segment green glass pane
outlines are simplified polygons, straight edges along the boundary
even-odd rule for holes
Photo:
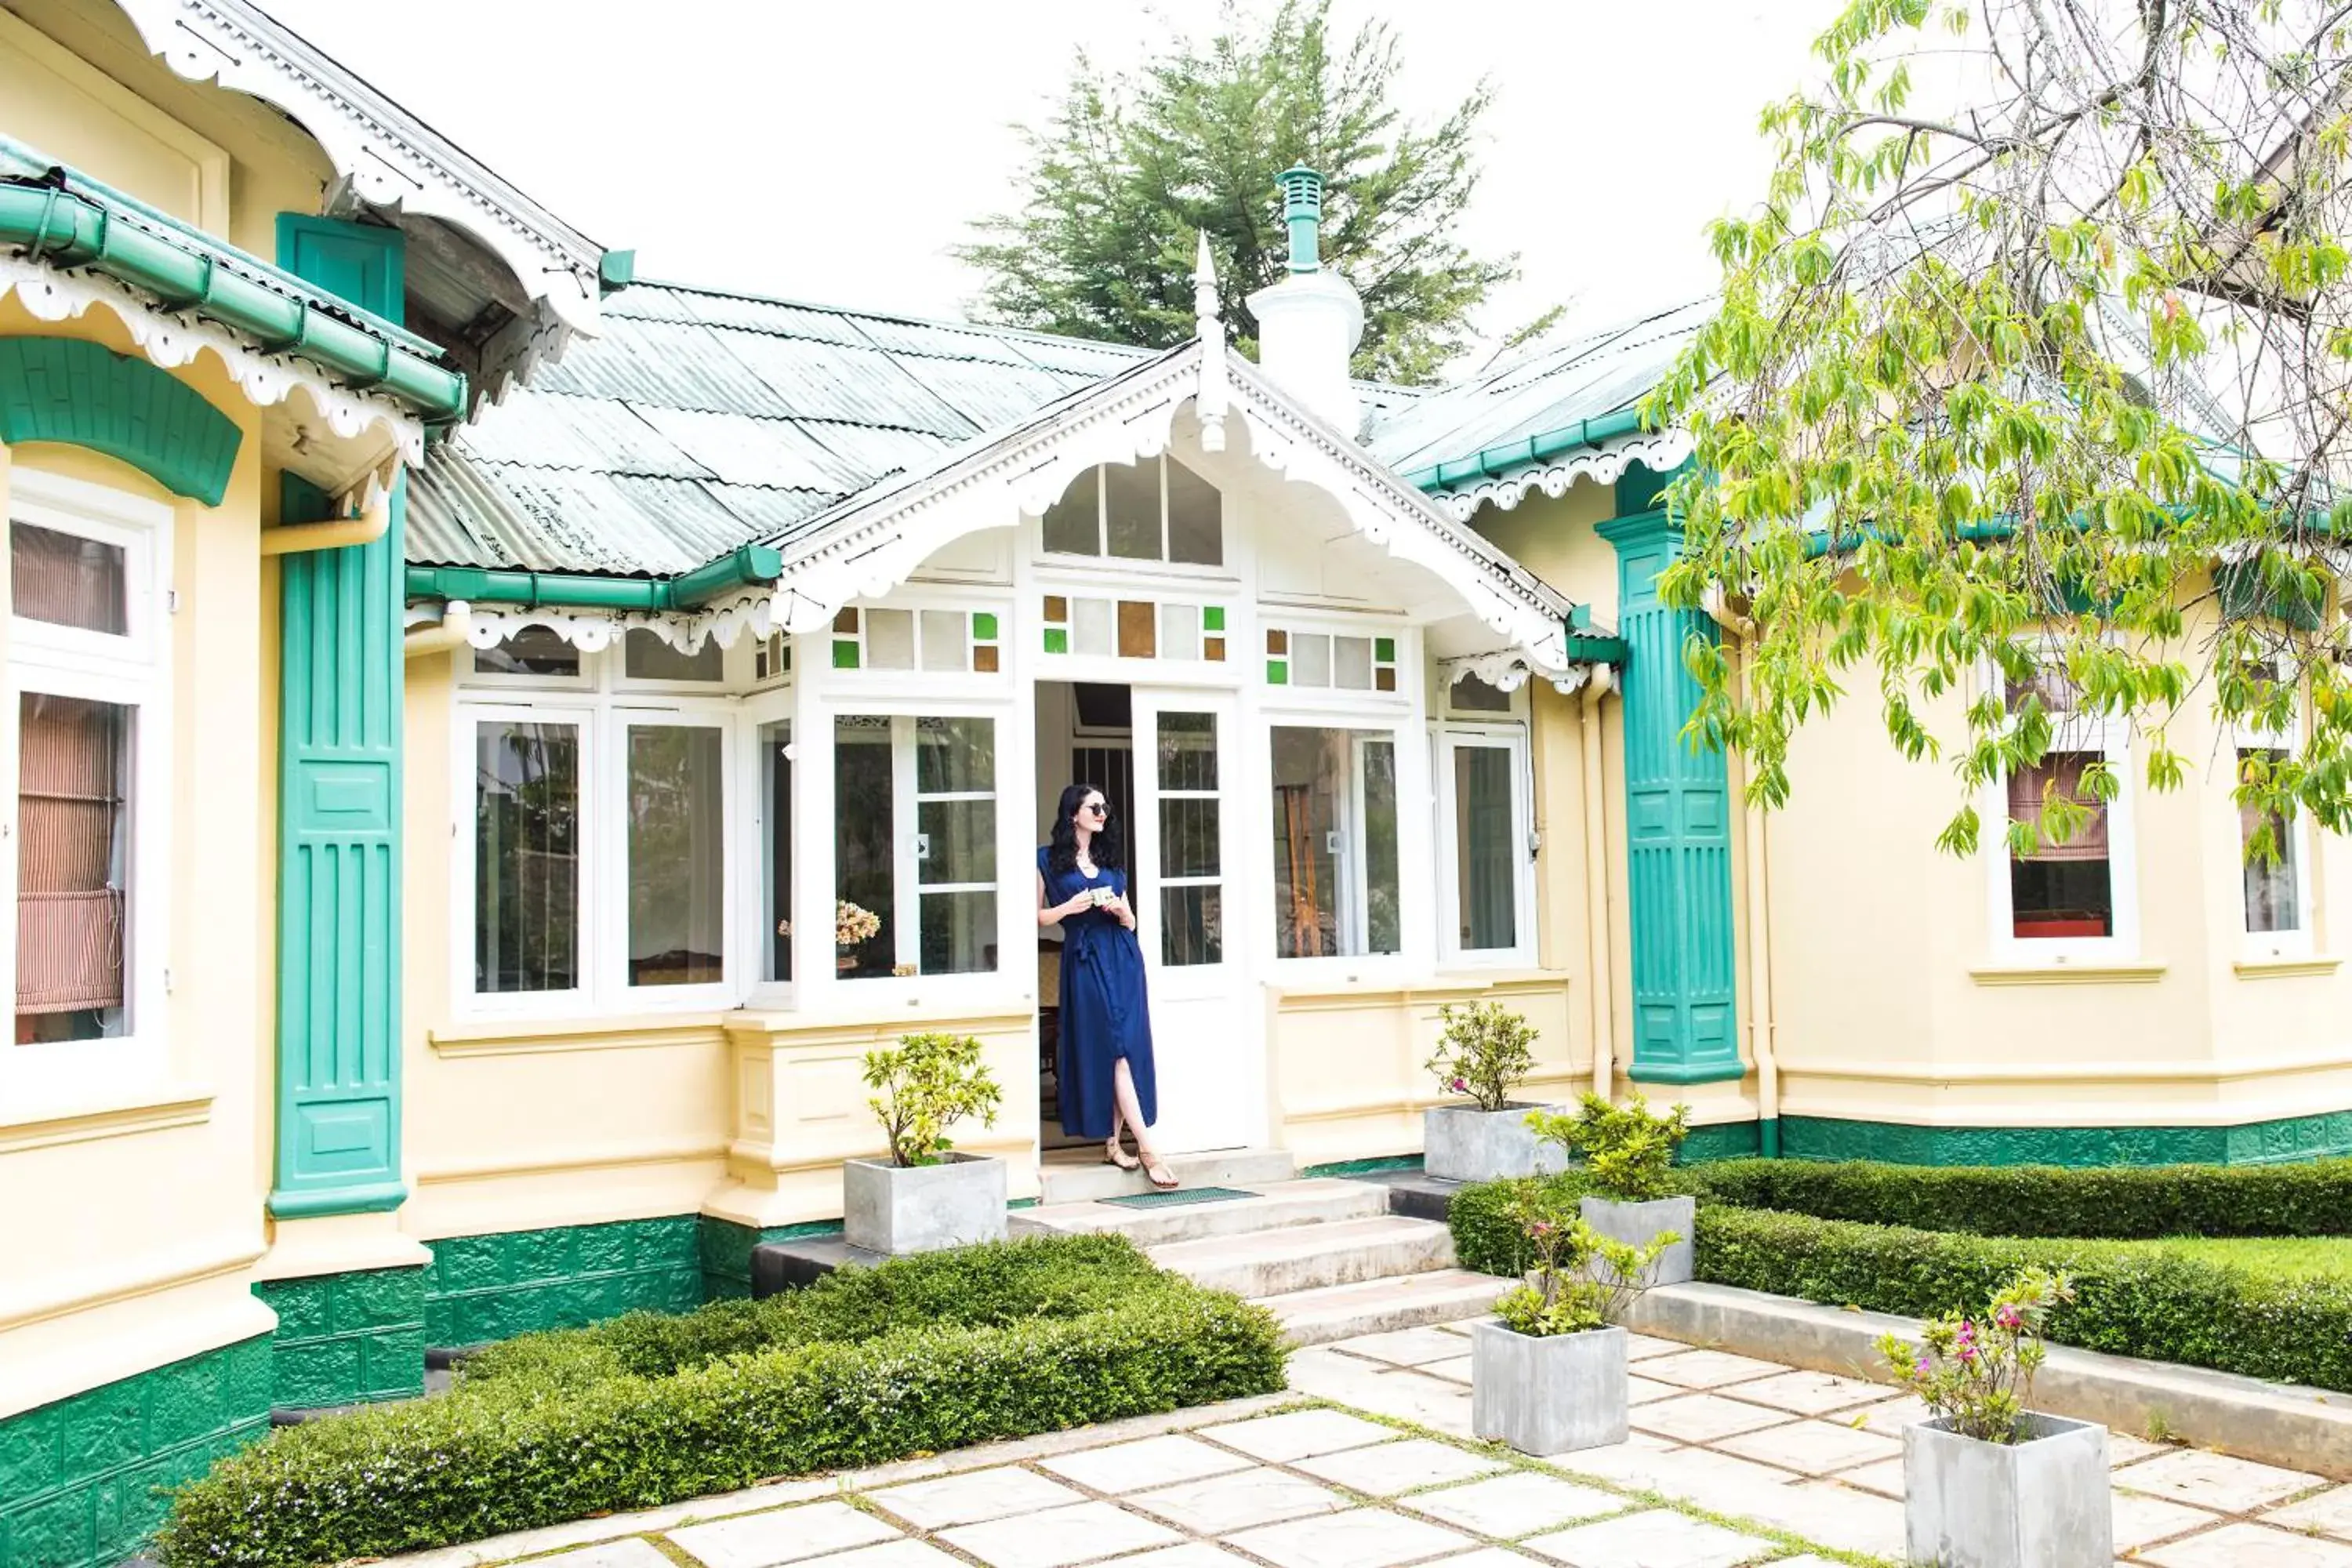
[[[1269,659],[1266,665],[1266,679],[1269,685],[1282,686],[1287,684],[1287,664],[1286,660]]]
[[[859,647],[856,641],[836,639],[833,645],[833,666],[837,668],[857,668],[860,661]]]
[[[1066,627],[1046,627],[1044,632],[1044,651],[1050,654],[1066,654],[1068,650],[1068,633]]]
[[[1202,619],[1203,630],[1221,633],[1225,627],[1224,613],[1222,606],[1212,605],[1203,607]]]
[[[1390,637],[1380,637],[1375,639],[1374,654],[1377,662],[1386,664],[1394,662],[1396,657],[1394,638]]]
[[[971,624],[971,634],[973,640],[984,642],[997,640],[999,633],[998,618],[993,613],[974,613]]]

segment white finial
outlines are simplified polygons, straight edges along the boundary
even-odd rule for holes
[[[1199,233],[1194,273],[1196,324],[1200,335],[1206,338],[1213,322],[1221,326],[1220,308],[1213,258],[1206,231],[1202,229]]]
[[[1213,258],[1206,231],[1199,232],[1195,274],[1196,328],[1202,359],[1195,408],[1200,423],[1201,446],[1205,452],[1222,452],[1225,447],[1224,419],[1227,406],[1227,387],[1224,360],[1226,340],[1220,312]]]

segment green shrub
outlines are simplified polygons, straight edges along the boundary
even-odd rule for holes
[[[1695,1166],[1686,1173],[1701,1194],[1746,1207],[1779,1209],[1831,1218],[1915,1226],[1923,1229],[2043,1237],[2152,1238],[2176,1235],[2216,1237],[2306,1236],[2352,1233],[2352,1158],[2276,1165],[2068,1168],[2045,1166],[1927,1167],[1858,1162],[1772,1161],[1748,1159]]]
[[[886,1133],[893,1163],[902,1167],[935,1164],[953,1148],[946,1129],[959,1121],[975,1119],[992,1128],[1002,1100],[1002,1089],[984,1065],[982,1046],[976,1037],[934,1033],[903,1035],[897,1047],[870,1050],[864,1058],[864,1083],[880,1092],[868,1105]]]
[[[813,1289],[758,1303],[728,1303],[666,1321],[644,1313],[590,1330],[531,1336],[481,1354],[449,1394],[285,1428],[180,1490],[158,1546],[166,1563],[285,1567],[408,1552],[749,1486],[768,1477],[877,1463],[905,1456],[1278,1390],[1285,1384],[1279,1329],[1265,1310],[1158,1271],[1116,1237],[1076,1237],[1003,1244],[839,1273]]]
[[[2048,1339],[2080,1348],[2352,1392],[2352,1282],[2314,1279],[2277,1279],[2140,1247],[2095,1241],[2000,1237],[1859,1223],[1702,1202],[1696,1221],[1696,1273],[1701,1281],[1925,1319],[1979,1303],[2029,1266],[2064,1271],[2073,1280],[2076,1298],[2049,1314]]]
[[[1622,1107],[1588,1091],[1572,1115],[1536,1110],[1526,1120],[1538,1138],[1558,1144],[1584,1163],[1599,1194],[1615,1201],[1635,1203],[1656,1199],[1673,1192],[1671,1172],[1676,1153],[1688,1133],[1688,1107],[1677,1105],[1667,1117],[1652,1114],[1643,1095],[1636,1093]]]
[[[1510,1095],[1533,1069],[1535,1061],[1531,1047],[1540,1034],[1524,1016],[1496,1003],[1484,1002],[1461,1005],[1446,1004],[1440,1008],[1443,1027],[1433,1053],[1423,1068],[1436,1078],[1441,1092],[1469,1096],[1481,1111],[1495,1113],[1508,1108]]]
[[[1514,1178],[1465,1185],[1454,1194],[1447,1215],[1460,1268],[1511,1278],[1526,1273],[1534,1261],[1524,1234],[1521,1216],[1534,1202],[1573,1212],[1579,1199],[1595,1190],[1590,1176],[1580,1168],[1552,1175]]]

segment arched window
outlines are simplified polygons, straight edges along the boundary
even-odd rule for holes
[[[1223,565],[1221,495],[1216,489],[1171,458],[1165,457],[1132,464],[1106,464],[1081,475],[1045,514],[1043,524],[1044,548],[1048,553],[1211,566]]]

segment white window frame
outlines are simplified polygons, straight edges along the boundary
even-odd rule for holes
[[[1248,776],[1268,793],[1255,805],[1243,807],[1249,816],[1272,809],[1272,749],[1276,729],[1344,731],[1350,735],[1346,825],[1336,831],[1346,834],[1365,821],[1363,747],[1366,741],[1391,742],[1398,786],[1397,819],[1398,931],[1394,952],[1370,951],[1369,856],[1360,849],[1345,857],[1339,916],[1343,931],[1360,944],[1357,952],[1314,956],[1282,955],[1279,915],[1268,920],[1265,956],[1276,973],[1328,973],[1339,965],[1358,973],[1405,964],[1414,947],[1410,916],[1412,866],[1408,847],[1412,809],[1405,798],[1407,725],[1385,706],[1389,694],[1339,691],[1342,698],[1379,697],[1384,705],[1377,708],[1340,704],[1262,708],[1248,743],[1262,747],[1262,757]],[[1265,896],[1277,891],[1278,879],[1270,835],[1265,840]],[[1259,817],[1261,833],[1271,827],[1269,818]],[[1307,689],[1312,696],[1328,696],[1322,689]]]
[[[1135,467],[1150,462],[1158,479],[1160,545],[1156,559],[1111,555],[1108,547],[1108,462],[1096,464],[1070,481],[1046,510],[1058,506],[1082,479],[1092,478],[1096,483],[1096,551],[1089,554],[1052,550],[1045,542],[1043,511],[1039,514],[1035,557],[1040,565],[1088,567],[1101,571],[1142,571],[1156,575],[1166,572],[1188,575],[1229,576],[1232,573],[1231,556],[1232,531],[1228,525],[1225,491],[1204,475],[1186,465],[1193,479],[1215,490],[1219,497],[1218,537],[1220,559],[1216,563],[1177,563],[1168,559],[1171,544],[1167,463],[1180,460],[1173,453],[1164,452],[1119,466]]]
[[[2092,713],[2053,715],[2052,735],[2045,755],[2065,752],[2097,752],[2104,758],[2117,784],[2115,797],[2107,803],[2110,891],[2114,912],[2112,934],[2106,937],[2021,938],[2015,935],[2011,879],[2008,779],[2006,772],[1990,781],[1979,805],[1981,853],[1987,865],[1990,952],[2001,963],[2020,966],[2130,962],[2139,957],[2140,921],[2132,728],[2128,716]],[[1990,689],[2006,697],[2006,681],[1998,667],[1987,666],[1981,674]]]
[[[459,1013],[478,1016],[564,1016],[587,1011],[596,994],[595,981],[601,961],[597,921],[602,800],[598,704],[585,697],[567,694],[561,700],[537,703],[461,701],[454,705],[456,731],[452,752],[455,873],[453,877],[452,993]],[[570,724],[579,735],[577,828],[582,861],[576,879],[579,985],[561,991],[482,992],[476,990],[474,959],[479,866],[477,849],[477,761],[480,726],[503,723]]]
[[[593,923],[601,954],[586,988],[601,1005],[648,1011],[731,1007],[737,1000],[743,931],[737,912],[743,842],[739,834],[742,814],[730,795],[740,786],[740,768],[737,765],[736,706],[721,699],[662,700],[640,689],[612,701],[603,717],[602,766],[606,773],[604,796],[614,804],[597,822],[604,873],[592,881],[602,916]],[[719,926],[722,946],[720,980],[711,983],[640,985],[628,979],[630,890],[627,731],[633,728],[691,728],[714,730],[719,735],[719,759],[722,886]]]
[[[1523,726],[1506,722],[1476,724],[1448,721],[1433,730],[1433,769],[1436,806],[1434,821],[1438,891],[1437,950],[1443,967],[1532,967],[1536,961],[1533,793],[1527,731]],[[1460,874],[1454,752],[1464,749],[1501,750],[1508,755],[1511,784],[1510,816],[1516,840],[1512,847],[1514,943],[1503,948],[1466,949],[1461,945]]]
[[[629,637],[641,633],[665,642],[658,631],[647,626],[630,626],[617,632],[603,653],[603,661],[608,673],[604,684],[612,692],[680,698],[723,697],[737,689],[735,661],[730,649],[719,647],[719,672],[713,679],[706,680],[629,677],[626,657]],[[747,647],[741,656],[744,673],[748,676],[749,652]],[[716,646],[716,637],[706,635],[705,647]]]
[[[2306,814],[2294,810],[2285,819],[2282,854],[2294,868],[2296,927],[2292,931],[2255,932],[2249,928],[2244,892],[2244,842],[2240,811],[2232,795],[2239,778],[2240,752],[2250,750],[2293,752],[2300,742],[2302,693],[2297,690],[2294,715],[2284,731],[2240,721],[2233,724],[2224,800],[2231,823],[2230,841],[2238,855],[2236,927],[2245,957],[2254,960],[2308,957],[2315,950],[2315,875],[2318,862]],[[2266,660],[2272,679],[2293,679],[2279,660]]]
[[[574,648],[579,658],[579,673],[571,676],[485,671],[476,668],[477,648],[468,641],[457,651],[454,676],[458,688],[509,693],[520,690],[557,692],[568,695],[592,693],[598,689],[604,653]],[[560,637],[553,627],[538,626]],[[513,700],[505,696],[489,700]]]
[[[749,851],[741,858],[750,868],[740,886],[740,914],[748,942],[742,955],[741,991],[747,1006],[786,1008],[793,1006],[798,981],[768,978],[766,972],[774,930],[769,905],[769,806],[763,732],[772,726],[782,726],[787,734],[786,757],[796,770],[803,764],[801,724],[793,690],[788,687],[763,687],[747,698],[740,713],[741,738],[736,775],[740,841]],[[795,942],[792,946],[796,964],[808,950]],[[796,842],[793,847],[796,866],[803,851]],[[788,799],[797,805],[797,784]]]
[[[109,1038],[31,1045],[0,1044],[0,1121],[152,1089],[171,1077],[170,1032],[166,1016],[170,940],[173,721],[168,623],[174,510],[170,505],[100,485],[33,470],[20,464],[5,479],[5,520],[97,541],[122,549],[127,632],[118,637],[9,616],[7,656],[8,740],[0,748],[0,879],[16,887],[20,837],[17,800],[21,697],[33,691],[132,708],[124,991],[131,1032]],[[14,998],[17,944],[16,900],[12,893],[0,939],[0,973]]]
[[[826,729],[824,766],[837,771],[838,725],[845,719],[887,719],[890,726],[892,791],[893,904],[901,912],[894,934],[893,964],[903,967],[919,963],[921,899],[927,894],[986,892],[993,895],[998,963],[993,969],[953,973],[827,977],[840,999],[871,996],[884,1002],[913,996],[982,994],[1002,984],[1010,972],[1005,940],[1007,898],[1016,896],[1027,910],[1033,883],[1007,863],[1006,801],[1024,798],[1007,792],[1008,742],[1013,736],[1012,718],[996,704],[940,704],[918,712],[902,700],[876,699],[851,690],[832,695],[821,719]],[[993,845],[997,874],[987,882],[922,885],[919,880],[919,802],[990,800],[998,807]],[[916,722],[922,717],[986,721],[992,727],[993,776],[987,790],[917,795]],[[831,871],[828,907],[839,898],[840,859],[837,848],[828,858]]]

